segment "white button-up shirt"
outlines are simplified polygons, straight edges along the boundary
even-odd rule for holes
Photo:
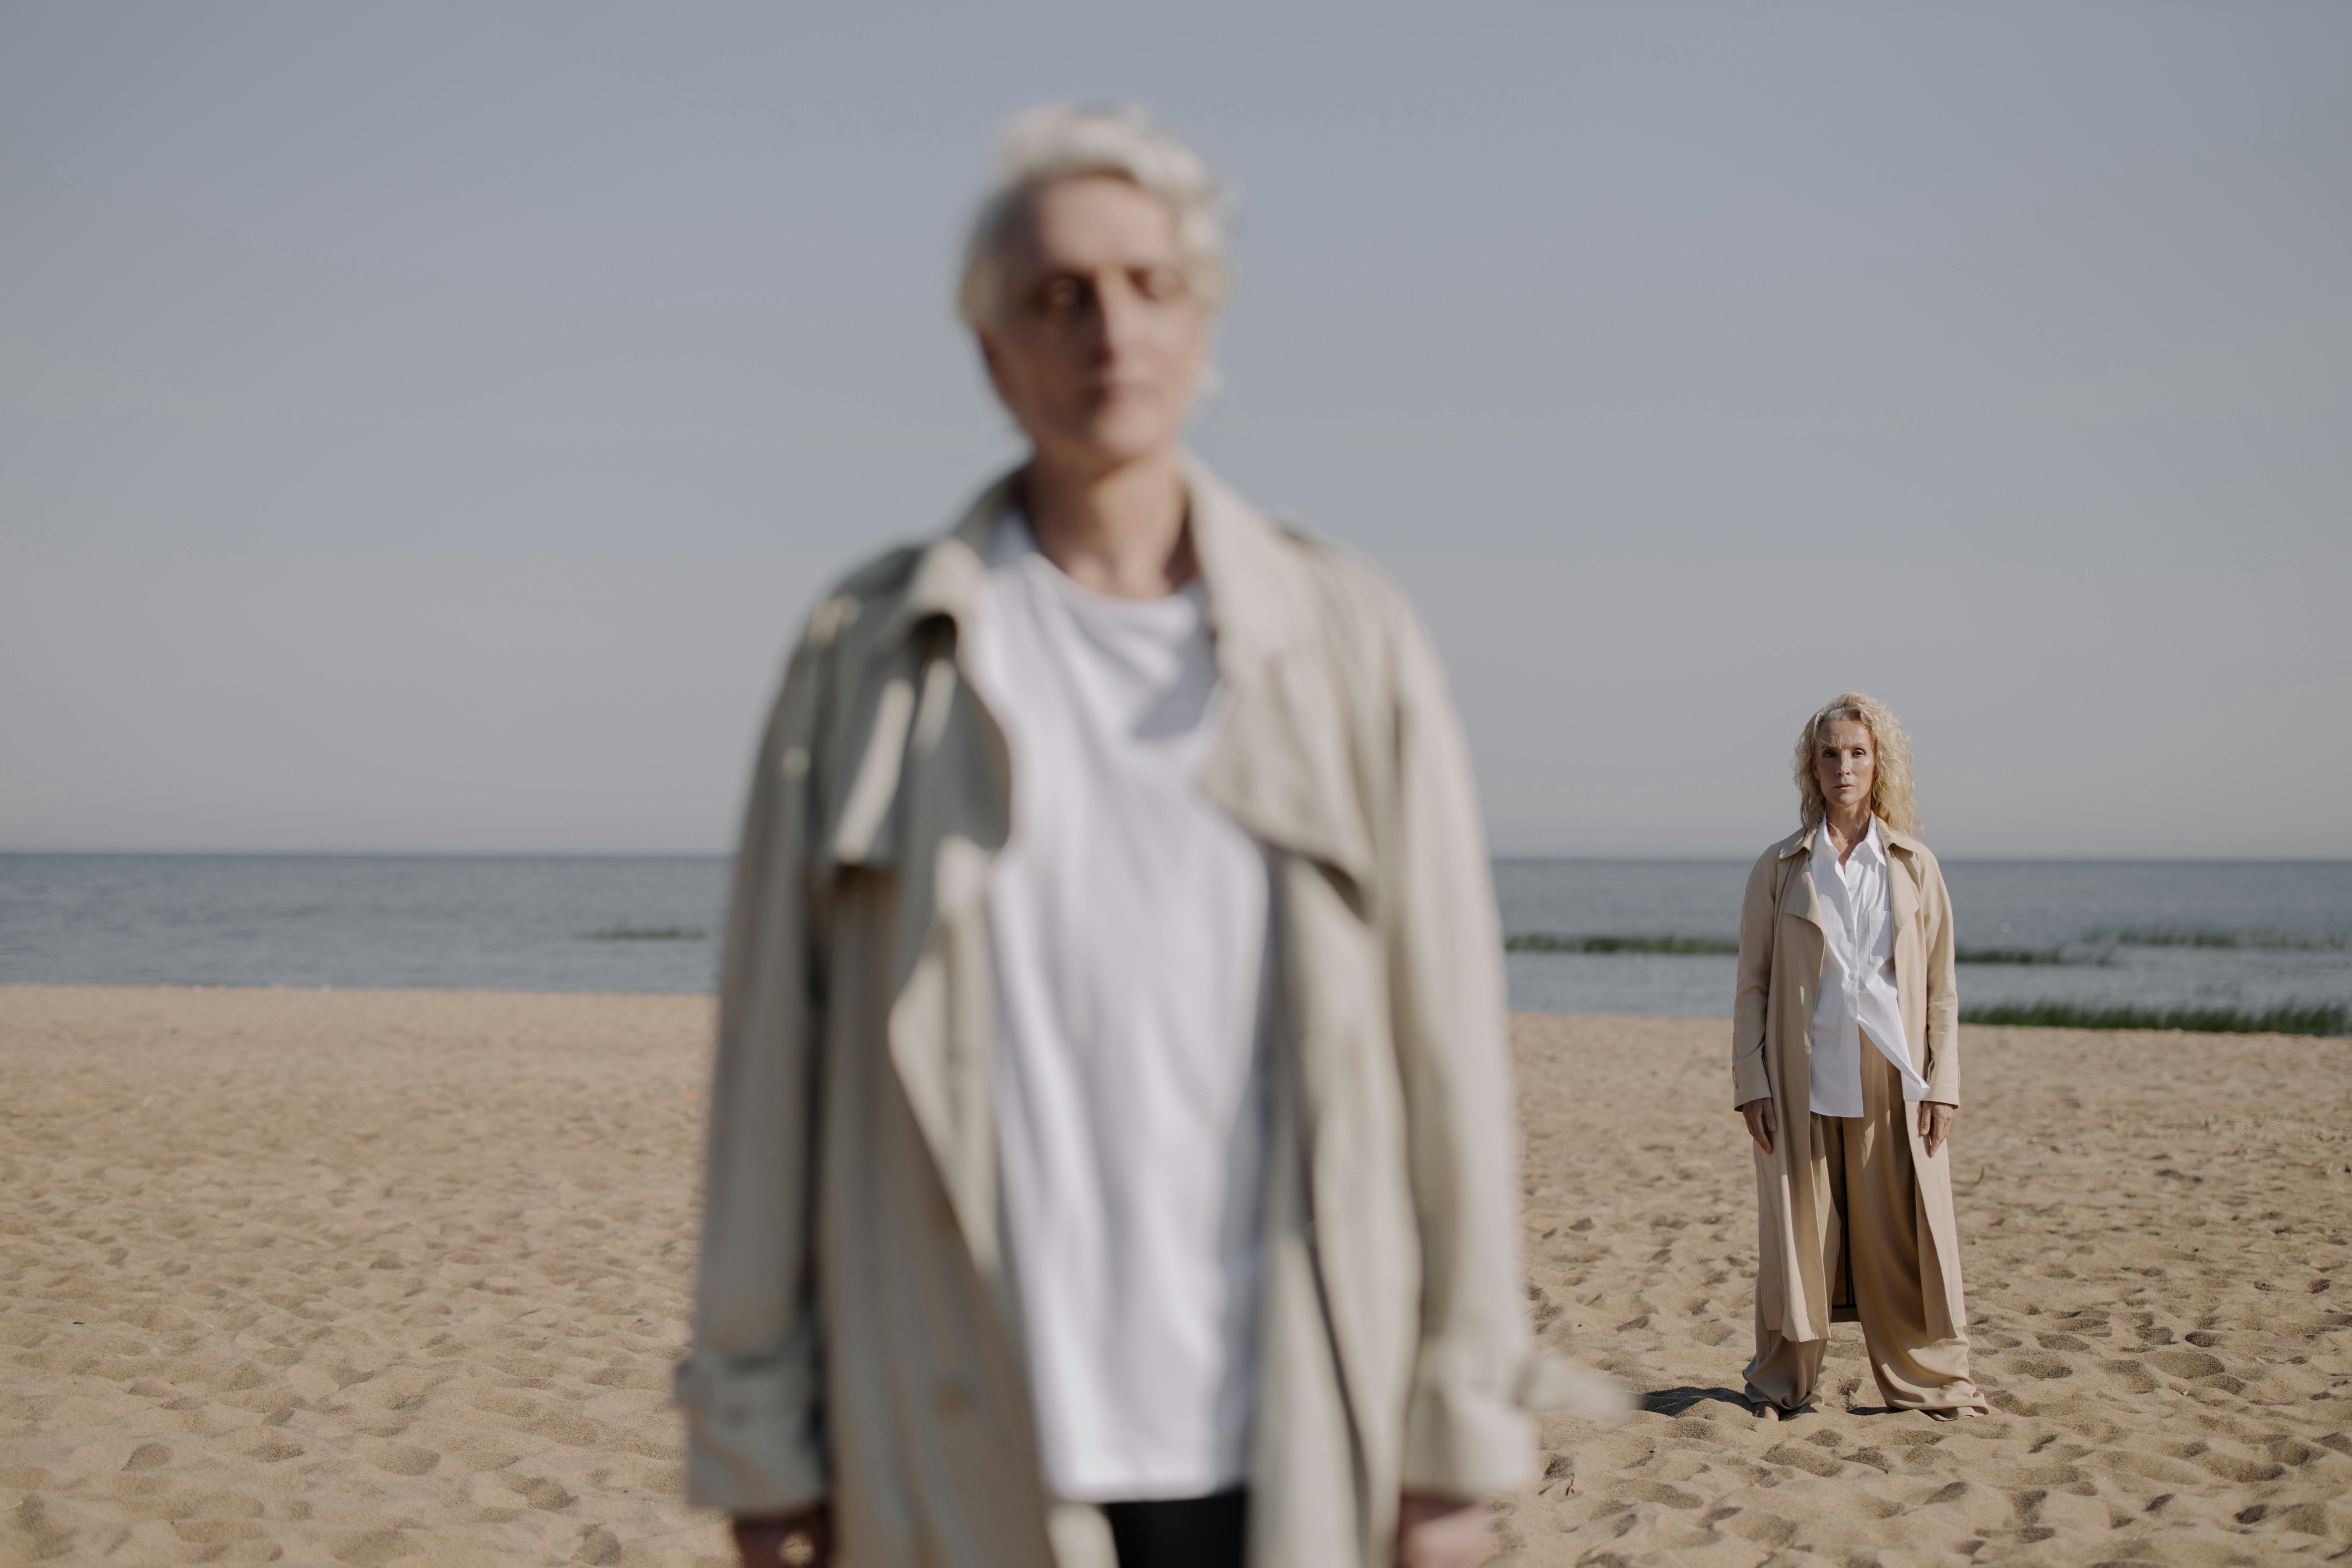
[[[1862,1042],[1866,1037],[1900,1071],[1906,1102],[1923,1100],[1927,1085],[1910,1061],[1900,1012],[1892,951],[1893,940],[1888,861],[1875,818],[1864,837],[1842,864],[1825,822],[1814,830],[1810,866],[1821,909],[1826,947],[1811,1033],[1811,1111],[1822,1116],[1863,1116]]]

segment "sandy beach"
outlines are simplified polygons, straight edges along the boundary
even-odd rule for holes
[[[726,1563],[723,1531],[682,1501],[667,1373],[683,1340],[709,1004],[693,997],[0,987],[0,1563]],[[2352,1545],[2352,1041],[1973,1028],[1956,1169],[1978,1373],[1996,1414],[1954,1426],[1877,1411],[1856,1328],[1840,1328],[1824,1412],[1768,1427],[1734,1399],[1748,1342],[1754,1229],[1751,1166],[1726,1099],[1722,1021],[1530,1016],[1516,1019],[1527,1139],[1530,1297],[1545,1341],[1628,1380],[1643,1407],[1616,1428],[1548,1420],[1549,1477],[1497,1507],[1503,1563],[2223,1563],[2323,1561]]]

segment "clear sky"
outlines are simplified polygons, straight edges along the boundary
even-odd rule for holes
[[[2352,5],[1975,6],[256,5],[0,5],[0,848],[719,849],[730,841],[751,742],[784,647],[827,579],[878,546],[935,530],[1015,448],[948,307],[955,243],[999,122],[1043,98],[1139,99],[1242,187],[1241,279],[1195,447],[1240,487],[1384,563],[1430,619],[1464,710],[1498,849],[1592,855],[1748,855],[1794,824],[1787,755],[1803,715],[1848,685],[1886,699],[1914,733],[1928,839],[1949,856],[2352,855]]]

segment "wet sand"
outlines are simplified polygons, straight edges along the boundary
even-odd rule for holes
[[[698,998],[0,987],[0,1563],[725,1563],[718,1521],[683,1505],[667,1375],[683,1338],[709,1004]],[[1840,1327],[1824,1413],[1768,1428],[1733,1401],[1748,1337],[1753,1177],[1725,1097],[1720,1021],[1527,1017],[1516,1021],[1526,1111],[1532,1300],[1545,1339],[1632,1382],[1645,1407],[1613,1430],[1553,1417],[1546,1482],[1497,1506],[1507,1563],[1991,1562],[2193,1564],[2326,1559],[2352,1533],[2352,1042],[1971,1029],[1958,1195],[1979,1374],[1997,1413],[1954,1427],[1878,1412],[1855,1328]]]

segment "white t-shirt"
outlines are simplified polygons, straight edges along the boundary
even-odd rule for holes
[[[1866,1037],[1901,1072],[1906,1102],[1921,1100],[1927,1087],[1911,1063],[1901,1017],[1892,952],[1892,927],[1887,859],[1875,819],[1842,865],[1825,823],[1815,829],[1809,867],[1820,900],[1826,951],[1811,1031],[1811,1111],[1823,1116],[1863,1116],[1862,1039]]]
[[[1003,1199],[1047,1481],[1058,1497],[1083,1502],[1187,1497],[1225,1490],[1244,1478],[1254,1400],[1266,1106],[1264,1032],[1268,972],[1270,863],[1260,843],[1207,800],[1195,781],[1221,730],[1223,699],[1200,584],[1155,601],[1111,599],[1078,586],[1040,554],[1026,521],[1008,514],[992,535],[984,605],[968,653],[974,681],[1005,731],[1011,755],[1013,834],[993,871],[989,896],[1000,1013],[995,1086]]]

